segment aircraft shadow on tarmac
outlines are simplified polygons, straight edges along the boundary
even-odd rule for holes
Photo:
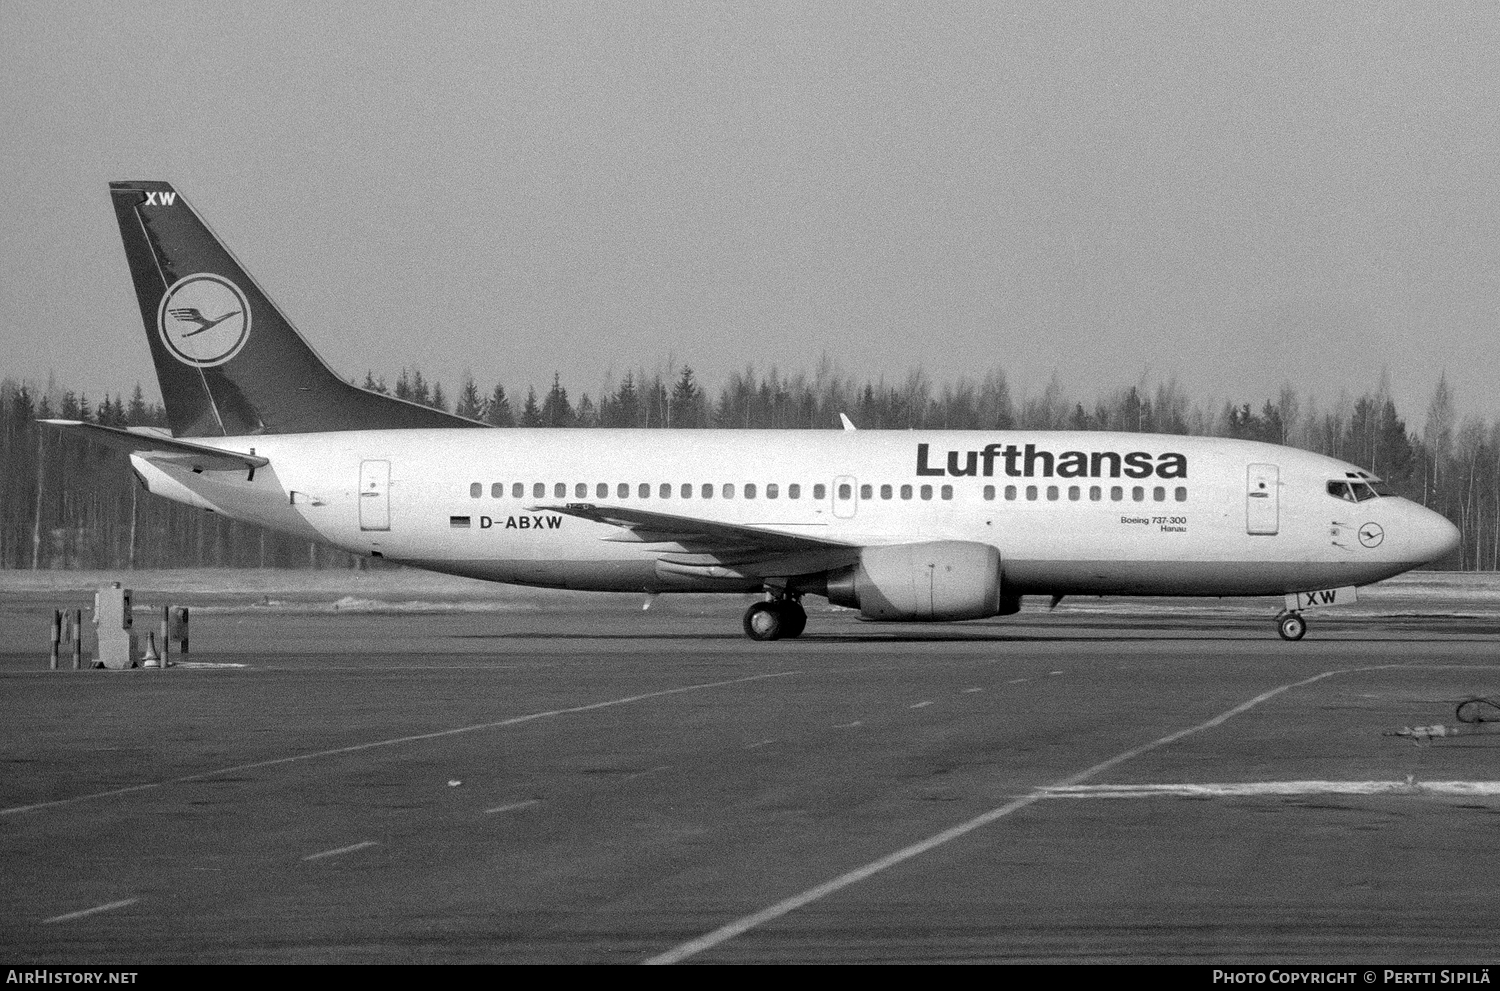
[[[991,630],[935,631],[876,631],[847,634],[806,634],[793,640],[783,640],[766,646],[773,651],[797,643],[830,644],[869,643],[1104,643],[1112,641],[1144,642],[1153,640],[1261,643],[1280,644],[1273,634],[1267,635],[1253,630],[1211,631],[1165,630],[1149,624],[1112,624],[1109,635],[1088,635]],[[608,632],[528,631],[505,633],[452,634],[450,639],[470,641],[563,640],[704,642],[743,640],[737,633],[672,633],[642,630]],[[1387,642],[1415,632],[1443,633],[1445,640],[1489,640],[1499,632],[1492,627],[1436,628],[1426,624],[1396,624],[1358,632],[1346,628],[1347,622],[1331,631],[1338,635],[1325,639],[1313,636],[1303,643],[1374,643]],[[1282,644],[1289,649],[1298,649],[1298,645]]]

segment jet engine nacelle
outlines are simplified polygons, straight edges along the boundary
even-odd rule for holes
[[[989,617],[1015,611],[1019,604],[1003,601],[999,550],[989,544],[962,541],[937,541],[920,543],[870,547],[862,550],[860,563],[832,572],[827,579],[827,598],[834,604],[859,609],[864,618],[880,620],[959,620]]]

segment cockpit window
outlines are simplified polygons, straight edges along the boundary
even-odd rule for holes
[[[1396,496],[1397,494],[1392,487],[1381,479],[1364,472],[1359,472],[1359,477],[1369,484],[1377,496],[1387,497]]]
[[[1379,495],[1391,495],[1395,493],[1387,491],[1382,492],[1368,484],[1365,477],[1357,477],[1351,473],[1343,480],[1332,480],[1327,483],[1327,491],[1329,495],[1351,502],[1360,502],[1375,498]],[[1385,483],[1379,483],[1383,489]]]

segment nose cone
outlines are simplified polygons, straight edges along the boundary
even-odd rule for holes
[[[1448,556],[1457,550],[1461,537],[1459,529],[1444,516],[1422,507],[1416,507],[1419,516],[1412,529],[1413,539],[1412,543],[1418,559],[1424,563],[1430,563]]]

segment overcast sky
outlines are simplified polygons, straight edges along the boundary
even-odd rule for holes
[[[1416,426],[1444,368],[1463,412],[1500,416],[1497,239],[1500,205],[1500,8],[1492,3],[648,3],[89,4],[0,0],[0,171],[7,183],[0,219],[0,375],[59,382],[92,393],[156,387],[106,187],[109,179],[167,179],[178,186],[333,367],[347,378],[417,367],[452,391],[467,368],[483,387],[544,388],[558,370],[575,397],[634,367],[689,363],[709,386],[744,366],[813,371],[825,352],[846,375],[897,381],[919,365],[938,383],[1002,366],[1016,394],[1039,394],[1054,370],[1074,399],[1174,376],[1198,399],[1263,401],[1287,381],[1325,403],[1372,388],[1386,367],[1400,408]]]

